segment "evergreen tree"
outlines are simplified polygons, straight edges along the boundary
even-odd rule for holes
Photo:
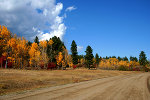
[[[126,55],[123,59],[123,61],[128,61],[128,57],[127,59]]]
[[[134,57],[134,61],[138,62],[138,58],[136,57]]]
[[[71,50],[72,56],[73,64],[78,64],[78,55],[76,42],[73,40],[71,46]]]
[[[94,57],[92,52],[93,52],[92,48],[89,46],[87,46],[86,50],[85,53],[86,51],[86,56],[85,57],[87,66],[90,70],[90,66],[93,65],[93,57]]]
[[[27,45],[30,46],[32,45],[32,42],[28,41]]]
[[[39,44],[39,38],[36,36],[34,40],[35,43]]]
[[[130,61],[134,61],[134,59],[131,55],[130,57]]]
[[[99,62],[101,62],[102,58],[100,55]]]
[[[112,56],[112,58],[116,58],[116,56]]]
[[[140,55],[139,56],[139,61],[140,65],[141,65],[145,66],[147,63],[147,58],[145,53],[143,52],[145,51],[141,51]]]
[[[105,59],[109,59],[109,56],[108,58],[107,55]]]
[[[109,56],[108,59],[113,57]]]
[[[99,64],[99,56],[96,52],[95,58],[96,60],[96,64]]]
[[[58,53],[63,51],[62,47],[65,47],[66,48],[64,44],[60,39],[59,37],[54,36],[53,38],[52,36],[52,40],[54,43],[52,45],[52,50],[55,51],[56,54],[58,54]]]
[[[138,61],[137,57],[134,57],[130,56],[130,61],[136,61],[137,62]]]
[[[62,47],[66,48],[64,44],[60,39],[61,38],[55,36],[49,39],[53,41],[53,42],[52,46],[48,45],[47,46],[47,54],[50,59],[51,57],[51,60],[50,63],[51,61],[56,63],[56,55],[58,55],[58,53],[63,51],[63,48]]]
[[[78,58],[79,60],[84,59],[84,55],[78,55]]]
[[[117,59],[120,61],[122,60],[122,59],[119,55]]]

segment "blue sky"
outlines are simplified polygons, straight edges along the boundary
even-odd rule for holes
[[[87,0],[86,1],[80,0],[61,0],[62,3],[63,1],[64,7],[66,7],[70,5],[74,5],[77,9],[73,11],[70,13],[65,21],[66,26],[68,27],[66,33],[64,37],[64,40],[66,44],[68,49],[70,49],[70,45],[73,39],[74,40],[76,41],[77,45],[85,47],[78,53],[81,54],[85,54],[85,50],[88,44],[89,45],[93,48],[94,55],[96,53],[97,53],[101,56],[121,56],[121,57],[125,56],[130,57],[130,56],[134,56],[138,57],[140,52],[140,51],[144,50],[147,55],[148,59],[150,59],[150,27],[150,1],[148,0],[93,0],[95,1]]]
[[[53,36],[57,36],[61,38],[70,52],[71,43],[74,39],[79,47],[80,47],[79,54],[85,54],[86,47],[89,45],[93,48],[93,54],[98,53],[101,57],[110,56],[122,56],[120,57],[128,56],[126,57],[134,56],[138,57],[141,50],[145,51],[146,54],[149,60],[150,58],[150,43],[149,39],[150,35],[150,0],[43,0],[24,0],[26,1],[20,0],[0,0],[0,24],[8,27],[12,33],[16,33],[19,36],[23,36],[27,39],[31,41],[37,36],[42,40],[48,39]]]

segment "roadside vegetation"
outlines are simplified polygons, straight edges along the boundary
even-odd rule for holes
[[[73,39],[71,46],[71,54],[69,54],[64,44],[60,39],[60,38],[55,36],[49,39],[50,40],[45,40],[39,41],[38,37],[36,36],[33,43],[27,40],[23,37],[17,37],[17,35],[16,34],[12,34],[5,26],[0,26],[0,64],[1,68],[5,68],[24,69],[38,69],[36,70],[45,69],[60,69],[73,68],[71,69],[80,68],[85,68],[92,69],[90,68],[101,69],[114,70],[135,71],[148,71],[150,65],[146,57],[146,54],[142,50],[139,56],[139,59],[135,57],[130,57],[130,60],[126,57],[115,57],[117,56],[103,57],[103,58],[96,53],[95,57],[94,58],[93,52],[93,48],[92,50],[91,46],[87,46],[86,51],[86,55],[78,55],[76,42]]]

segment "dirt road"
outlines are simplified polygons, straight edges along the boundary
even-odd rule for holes
[[[138,73],[140,74],[135,74],[123,75],[112,77],[95,80],[77,83],[73,84],[69,84],[61,86],[52,87],[44,89],[42,89],[30,92],[24,93],[17,95],[1,96],[0,99],[4,99],[9,100],[9,99],[22,100],[150,100],[150,77],[150,73]]]

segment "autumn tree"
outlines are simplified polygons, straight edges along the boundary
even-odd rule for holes
[[[67,64],[70,66],[68,67],[73,67],[72,58],[72,56],[70,55],[68,55]]]
[[[85,57],[83,56],[85,55],[78,55],[78,59],[80,60]]]
[[[14,54],[17,54],[12,57],[15,57],[16,61],[18,64],[17,63],[18,67],[22,68],[21,69],[25,67],[25,63],[27,67],[28,55],[28,44],[27,46],[28,41],[24,39],[26,38],[23,37],[22,38],[18,38],[17,41],[17,46],[15,51],[16,53]]]
[[[83,55],[78,55],[78,63],[82,64],[82,66],[85,62],[85,56]]]
[[[29,51],[30,59],[30,65],[34,67],[39,67],[40,57],[40,53],[39,49],[38,44],[34,42],[33,44],[32,42],[32,45]]]
[[[147,59],[146,55],[144,51],[141,51],[140,55],[139,56],[139,61],[140,65],[141,65],[145,66],[147,63]]]
[[[66,48],[62,47],[63,49],[63,59],[64,57],[63,62],[63,67],[67,67],[65,66],[69,65],[69,60],[70,62],[68,51]]]
[[[49,58],[50,62],[52,62],[53,58],[53,54],[52,47],[53,43],[54,43],[52,39],[51,38],[48,42],[47,49],[47,54]]]
[[[91,47],[89,46],[88,45],[85,52],[86,52],[85,58],[86,62],[88,68],[90,69],[90,66],[94,65],[93,64],[93,59],[94,55],[93,57],[93,51]]]
[[[13,56],[16,52],[15,52],[17,48],[17,44],[16,41],[17,43],[16,39],[12,38],[8,41],[7,40],[7,44],[5,48],[6,49],[4,53],[2,54],[5,56],[6,56],[6,66],[5,66],[7,69],[7,65],[8,61],[7,62],[8,59],[7,58],[12,58]]]
[[[135,67],[140,65],[138,61],[137,63],[134,59],[134,61],[130,61],[129,65],[130,63],[130,67]]]
[[[78,55],[76,42],[73,40],[71,46],[71,50],[72,56],[73,64],[78,64]]]
[[[40,62],[42,66],[43,64],[45,69],[48,63],[48,57],[46,52],[47,50],[47,41],[45,40],[41,41],[40,41],[39,45],[39,49],[41,53],[40,56]]]
[[[63,57],[62,52],[59,52],[57,58],[56,56],[57,64],[59,68],[63,66],[62,65]]]
[[[7,51],[6,45],[7,47],[7,42],[11,39],[12,35],[11,32],[6,28],[8,27],[2,26],[0,24],[0,57],[2,54],[3,53]]]

